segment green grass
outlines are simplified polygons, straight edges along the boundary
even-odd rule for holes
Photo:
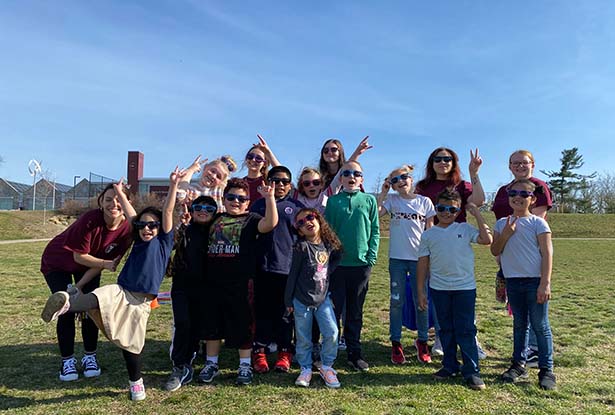
[[[0,241],[5,240],[32,239],[50,238],[61,232],[66,227],[49,222],[49,218],[59,214],[53,211],[42,212],[44,211],[0,211]]]
[[[233,387],[237,357],[234,351],[225,350],[221,357],[222,376],[218,377],[213,386],[188,385],[173,393],[166,393],[161,387],[170,370],[168,351],[171,329],[171,309],[167,304],[152,312],[144,354],[144,375],[148,396],[144,403],[128,402],[126,390],[127,376],[120,350],[101,337],[98,356],[104,373],[99,378],[63,383],[56,379],[59,363],[54,324],[45,325],[39,316],[48,292],[43,278],[38,269],[43,243],[0,245],[0,279],[4,287],[0,309],[0,412],[23,414],[65,413],[69,414],[120,413],[164,414],[179,413],[285,413],[455,414],[606,414],[615,412],[615,321],[612,294],[615,290],[615,241],[586,241],[556,240],[553,283],[553,299],[550,305],[550,316],[554,335],[555,369],[558,379],[558,391],[544,392],[537,387],[537,370],[531,369],[531,381],[517,385],[506,385],[497,381],[499,374],[507,368],[512,350],[512,320],[501,305],[495,302],[493,284],[496,265],[486,247],[476,247],[478,293],[477,306],[479,337],[489,356],[481,368],[488,389],[482,392],[470,391],[458,380],[440,383],[433,381],[430,376],[440,365],[419,365],[410,346],[416,334],[405,330],[403,336],[409,363],[399,368],[389,362],[387,241],[383,240],[379,261],[374,270],[366,303],[363,339],[365,357],[373,367],[365,374],[349,371],[342,352],[336,365],[343,388],[329,391],[318,378],[309,389],[300,389],[292,385],[298,371],[295,366],[290,374],[256,375],[253,386],[242,388]],[[114,282],[114,275],[107,274],[103,283]],[[77,356],[81,355],[81,343],[77,344]]]

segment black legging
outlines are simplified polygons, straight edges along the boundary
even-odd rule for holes
[[[56,330],[61,356],[66,358],[74,355],[75,329],[75,313],[67,313],[58,317]],[[45,279],[52,293],[66,290],[68,284],[72,284],[74,279],[74,283],[78,282],[82,277],[83,273],[73,274],[69,272],[53,271],[45,275]],[[81,324],[81,329],[84,347],[85,352],[95,352],[97,349],[98,329],[93,321],[89,318],[84,318]],[[87,293],[92,291],[100,286],[100,274],[85,285],[83,292]]]
[[[142,365],[141,358],[141,354],[132,353],[126,350],[122,349],[123,356],[125,360],[127,369],[129,376],[129,380],[134,382],[142,378],[141,371]]]

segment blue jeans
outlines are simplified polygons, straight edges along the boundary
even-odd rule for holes
[[[416,318],[417,331],[419,340],[424,341],[428,341],[428,331],[429,327],[428,314],[427,310],[423,311],[418,308],[416,273],[417,261],[391,258],[389,260],[390,288],[390,310],[389,314],[390,324],[390,340],[399,342],[401,340],[402,328],[402,316],[403,306],[406,301],[406,276],[408,276],[412,285],[412,297]],[[427,288],[425,288],[425,294],[427,297]]]
[[[513,356],[513,360],[519,362],[525,362],[526,358],[526,352],[528,341],[528,329],[530,325],[536,336],[539,358],[539,368],[553,369],[553,353],[552,334],[548,318],[548,302],[539,305],[536,300],[537,290],[540,284],[540,278],[506,278],[506,287],[509,303],[511,307],[514,321],[513,326],[513,337],[514,341]]]
[[[431,297],[437,312],[440,329],[439,334],[444,353],[442,363],[444,368],[453,373],[461,372],[464,378],[479,373],[478,356],[478,351],[475,339],[477,330],[474,323],[475,317],[476,290],[459,290],[451,291],[430,289]],[[461,368],[457,359],[457,345],[461,350],[463,364]]]
[[[313,320],[315,317],[321,332],[322,338],[321,359],[324,366],[332,367],[337,355],[338,343],[338,328],[333,309],[333,305],[328,294],[325,301],[317,307],[312,306],[308,307],[301,303],[295,297],[293,301],[296,337],[296,358],[302,369],[312,369],[312,328]]]

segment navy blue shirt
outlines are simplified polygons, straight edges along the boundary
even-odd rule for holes
[[[295,216],[304,205],[296,199],[287,196],[276,201],[279,219],[277,226],[270,232],[259,237],[258,252],[259,269],[263,271],[288,275],[290,271],[293,245],[295,244],[297,235],[293,225]],[[264,216],[265,214],[265,199],[258,199],[252,206],[250,210]]]
[[[166,271],[167,266],[173,246],[173,231],[166,234],[160,229],[158,235],[149,242],[145,242],[140,239],[135,242],[124,267],[119,275],[117,283],[126,290],[133,292],[143,293],[157,295]]]

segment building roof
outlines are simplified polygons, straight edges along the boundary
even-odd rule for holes
[[[16,192],[21,194],[22,193],[26,192],[31,186],[31,185],[15,182],[0,178],[0,180],[4,181],[6,184],[13,188]]]

